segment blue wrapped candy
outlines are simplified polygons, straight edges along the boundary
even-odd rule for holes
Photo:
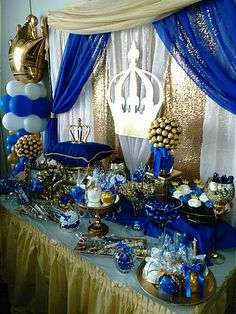
[[[73,186],[71,189],[71,194],[76,202],[80,204],[84,204],[85,202],[85,190],[82,188],[78,186]]]
[[[13,192],[14,190],[19,184],[14,178],[9,178],[11,179],[0,179],[0,194],[9,194]]]
[[[162,224],[168,222],[168,221],[172,221],[178,218],[179,216],[179,212],[177,208],[181,205],[181,201],[176,199],[170,200],[164,198],[163,201],[160,197],[160,200],[152,197],[148,198],[144,201],[146,216],[157,222]]]
[[[180,289],[179,286],[175,280],[169,275],[162,275],[159,279],[159,287],[161,294],[165,295],[166,296],[170,296],[170,297],[174,296],[178,294]]]

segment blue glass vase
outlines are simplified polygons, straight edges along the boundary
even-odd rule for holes
[[[172,173],[174,162],[174,157],[171,153],[169,149],[158,147],[151,146],[151,150],[154,154],[154,176],[156,177],[160,176],[163,177],[167,177]]]
[[[173,169],[174,161],[174,157],[169,150],[168,150],[164,148],[160,148],[162,154],[160,162],[159,176],[164,177],[168,176],[172,173]]]

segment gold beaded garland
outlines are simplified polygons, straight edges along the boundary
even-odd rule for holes
[[[35,159],[39,157],[42,153],[43,144],[39,136],[35,134],[30,134],[32,135],[25,135],[19,138],[16,144],[15,145],[15,151],[18,157],[26,157],[30,159]]]
[[[148,137],[149,143],[153,145],[155,147],[163,147],[167,149],[175,149],[181,140],[182,128],[176,119],[169,117],[157,117],[151,124],[149,129],[148,130]]]

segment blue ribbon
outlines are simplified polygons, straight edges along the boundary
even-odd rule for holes
[[[173,166],[174,160],[172,155],[170,154],[168,149],[160,147],[157,148],[152,145],[151,150],[154,154],[154,176],[157,177],[158,177],[159,173],[160,170],[164,170],[167,172],[169,172]]]
[[[193,271],[197,273],[199,285],[199,294],[202,295],[203,295],[204,287],[204,281],[205,279],[203,275],[202,274],[202,266],[199,264],[195,264],[190,267],[186,265],[183,266],[182,269],[184,273],[185,284],[186,288],[186,297],[189,298],[191,297],[191,293],[190,276],[190,272]]]
[[[151,150],[154,154],[154,176],[157,177],[158,177],[159,171],[160,169],[161,159],[164,152],[162,154],[162,150],[159,148],[157,148],[152,145],[151,148]]]

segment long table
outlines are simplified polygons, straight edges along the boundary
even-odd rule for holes
[[[12,313],[38,313],[73,314],[80,313],[85,314],[102,313],[100,314],[155,313],[167,314],[174,313],[178,314],[217,313],[232,313],[236,306],[236,252],[234,248],[222,251],[226,259],[224,264],[211,266],[210,268],[216,278],[217,288],[216,292],[209,300],[194,306],[177,306],[169,304],[148,295],[140,286],[136,278],[136,271],[141,261],[137,260],[136,267],[128,274],[122,274],[115,267],[111,256],[92,255],[74,252],[74,247],[78,241],[77,232],[86,232],[89,223],[88,219],[83,218],[79,230],[71,233],[64,232],[57,224],[31,218],[21,214],[16,210],[19,205],[12,199],[1,201],[0,210],[0,277],[8,283],[10,300],[12,305]],[[111,222],[106,222],[109,227],[109,233],[122,236],[128,236],[125,227]],[[151,244],[155,239],[147,237]]]

